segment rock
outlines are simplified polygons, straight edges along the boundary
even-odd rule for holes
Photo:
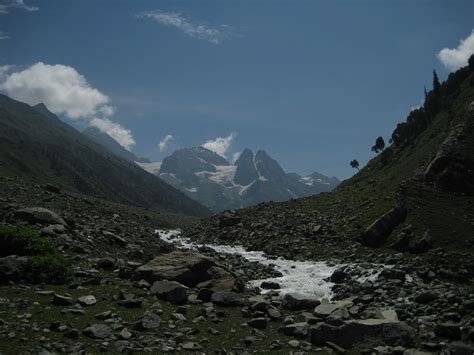
[[[135,329],[142,331],[147,331],[156,329],[160,326],[161,322],[161,320],[159,316],[153,312],[148,311],[144,313],[140,319],[135,325]]]
[[[139,297],[137,297],[133,294],[125,290],[121,290],[119,293],[119,299],[118,304],[127,308],[139,308],[141,307],[144,300],[143,298]]]
[[[429,303],[433,301],[438,297],[436,293],[432,291],[423,291],[414,297],[414,300],[416,303],[425,304]]]
[[[406,277],[406,275],[404,271],[399,270],[391,268],[384,268],[381,272],[379,276],[381,278],[389,279],[394,280],[399,279],[397,280],[405,281]]]
[[[62,335],[65,337],[69,339],[76,340],[79,338],[80,333],[78,329],[73,329],[75,328],[68,330]]]
[[[83,334],[88,337],[94,339],[103,339],[108,338],[112,334],[112,330],[111,329],[108,325],[102,324],[93,324],[83,330]]]
[[[54,225],[49,225],[41,229],[41,235],[46,236],[51,236],[53,237],[62,234],[66,232],[66,229],[64,225],[58,224],[52,224]]]
[[[280,284],[276,283],[278,282],[267,281],[263,281],[260,286],[263,289],[268,289],[272,290],[279,289],[281,288]]]
[[[435,335],[442,338],[446,338],[452,340],[460,340],[461,338],[461,329],[460,324],[450,323],[451,322],[447,322],[445,323],[441,323],[436,325],[434,331]]]
[[[281,320],[282,316],[280,311],[277,308],[273,306],[268,306],[270,307],[267,307],[266,311],[269,318],[274,321],[278,321]]]
[[[119,338],[123,340],[127,340],[131,338],[132,337],[132,333],[126,328],[123,328],[118,335]]]
[[[52,303],[55,305],[64,306],[73,304],[73,300],[72,297],[67,296],[63,296],[55,293],[53,296],[53,298]]]
[[[365,246],[376,248],[382,246],[386,241],[388,237],[395,227],[404,221],[407,215],[407,211],[405,207],[401,205],[399,205],[391,209],[372,223],[365,231],[360,238],[361,243]]]
[[[24,277],[24,275],[28,261],[28,257],[22,256],[12,255],[0,258],[0,282],[3,282],[11,280],[15,281],[20,279]]]
[[[10,217],[11,220],[16,221],[24,221],[31,224],[36,224],[36,223],[49,225],[52,224],[57,224],[61,225],[66,226],[67,224],[59,215],[52,211],[45,208],[35,207],[29,208],[21,209],[14,211]]]
[[[199,290],[197,295],[197,299],[201,300],[205,302],[209,302],[211,301],[211,297],[213,293],[213,291],[209,289],[205,288],[203,288]]]
[[[329,303],[328,299],[323,299],[320,305],[319,305],[315,308],[313,312],[315,316],[324,318],[327,317],[340,308],[342,308],[348,306],[352,306],[352,303],[349,301],[337,301],[334,303]]]
[[[181,343],[181,348],[186,351],[198,351],[202,349],[202,348],[198,343],[192,342],[186,342],[182,344]]]
[[[305,338],[307,337],[309,330],[309,324],[305,322],[300,322],[302,323],[296,323],[283,326],[279,328],[278,327],[278,332],[283,334],[287,336],[291,336]]]
[[[320,324],[310,328],[310,339],[313,344],[319,346],[324,346],[328,341],[339,345],[346,349],[351,349],[359,345],[368,348],[376,346],[382,343],[391,346],[409,346],[413,341],[413,330],[404,323],[378,319],[366,319],[364,320],[353,320],[347,321],[339,326],[335,326],[325,323]]]
[[[42,185],[41,188],[46,191],[53,193],[59,193],[61,192],[61,188],[60,187],[47,183],[49,184]]]
[[[235,216],[235,214],[230,211],[224,211],[219,217],[219,226],[222,228],[230,227],[235,225],[241,222],[241,218]]]
[[[97,262],[97,267],[101,269],[110,270],[116,269],[115,268],[116,266],[115,259],[111,257],[106,257],[99,259]]]
[[[420,239],[414,241],[413,245],[409,245],[409,250],[411,253],[418,254],[424,253],[428,251],[433,248],[433,243],[431,235],[427,232],[425,232],[423,237]]]
[[[202,282],[197,285],[198,288],[206,288],[211,290],[215,292],[220,291],[241,291],[243,287],[232,275],[232,274],[221,267],[213,266],[208,269],[206,273],[207,273],[209,280]]]
[[[301,310],[308,310],[313,309],[320,304],[320,301],[315,299],[309,299],[298,295],[292,294],[286,294],[283,299],[282,306],[284,308],[290,310],[300,311]]]
[[[336,269],[332,274],[329,279],[332,282],[337,284],[342,282],[346,279],[347,279],[349,275],[342,269]]]
[[[399,251],[403,251],[407,250],[412,236],[409,234],[405,232],[401,232],[396,238],[395,240],[390,247],[391,249]]]
[[[469,344],[458,341],[453,341],[455,342],[450,343],[448,347],[449,351],[451,355],[470,355],[474,354],[474,346],[473,344]]]
[[[188,298],[188,293],[186,287],[180,283],[175,281],[156,281],[151,288],[151,293],[155,295],[160,299],[164,300],[177,305],[181,305],[186,303]]]
[[[242,306],[244,303],[241,297],[237,294],[233,292],[228,292],[224,291],[222,292],[216,292],[212,294],[211,299],[212,303],[214,303],[221,306]]]
[[[261,312],[265,312],[268,306],[269,308],[270,304],[268,301],[258,301],[253,303],[252,303],[250,307],[253,312],[257,312],[255,311]]]
[[[266,329],[268,324],[267,319],[263,317],[258,317],[260,318],[256,318],[249,321],[246,323],[251,327],[257,329]]]
[[[97,303],[96,298],[92,295],[88,295],[86,296],[82,296],[78,298],[78,303],[82,306],[91,306],[96,304]]]
[[[139,276],[149,282],[164,280],[176,281],[181,283],[188,287],[194,287],[201,282],[209,280],[210,276],[206,273],[210,268],[216,265],[215,261],[211,258],[195,253],[179,251],[169,253],[158,256],[146,264],[139,267],[136,271]]]

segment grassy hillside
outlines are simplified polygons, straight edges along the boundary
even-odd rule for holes
[[[351,234],[364,230],[371,222],[396,204],[400,198],[406,198],[408,213],[406,223],[412,224],[416,233],[420,234],[429,229],[435,241],[445,246],[453,245],[462,246],[458,243],[470,239],[474,230],[474,213],[473,196],[465,193],[456,193],[437,188],[423,180],[422,173],[436,155],[442,143],[456,126],[462,123],[472,124],[474,114],[467,113],[470,103],[474,101],[474,74],[471,73],[462,83],[450,99],[452,103],[439,112],[431,123],[415,138],[397,147],[392,145],[373,159],[353,177],[343,182],[333,193],[316,196],[301,200],[301,207],[305,210],[323,211],[346,221],[340,228]],[[474,137],[472,129],[465,129],[464,138],[453,147],[452,155],[473,159],[474,155]]]
[[[366,254],[374,251],[385,252],[396,238],[402,229],[411,225],[412,241],[422,239],[426,232],[431,238],[433,248],[442,247],[447,250],[465,251],[474,246],[474,104],[469,108],[474,99],[474,68],[466,67],[451,75],[437,90],[427,93],[425,105],[409,114],[407,122],[398,125],[392,136],[396,141],[375,157],[353,177],[343,182],[332,192],[281,203],[269,203],[238,211],[232,213],[237,221],[230,227],[223,227],[219,215],[206,220],[187,232],[193,238],[210,242],[239,243],[251,248],[292,258],[300,257],[322,259]],[[357,243],[371,224],[400,203],[408,210],[406,220],[398,225],[379,249],[366,248]],[[348,156],[348,163],[355,157]],[[368,150],[371,142],[367,142]]]
[[[35,183],[50,183],[79,192],[113,201],[137,206],[164,210],[198,216],[203,216],[209,213],[207,209],[175,189],[155,176],[146,172],[135,164],[115,156],[99,145],[91,141],[47,111],[42,113],[30,106],[1,95],[0,100],[0,176],[26,180]]]

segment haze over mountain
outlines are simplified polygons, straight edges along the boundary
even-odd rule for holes
[[[0,95],[0,175],[21,178],[39,183],[51,183],[83,193],[137,206],[156,208],[193,215],[204,215],[209,212],[205,208],[158,178],[146,172],[135,164],[118,157],[60,120],[41,103],[33,107],[11,99],[4,95]]]
[[[302,177],[294,173],[287,174],[277,162],[261,149],[255,155],[250,149],[244,149],[239,158],[232,164],[219,154],[203,147],[195,147],[176,150],[171,156],[165,158],[157,170],[157,164],[139,164],[145,169],[156,174],[165,181],[184,192],[185,194],[206,206],[213,211],[246,207],[262,202],[275,201],[283,201],[329,191],[338,185],[339,181],[336,177],[329,178],[316,172],[306,177]]]

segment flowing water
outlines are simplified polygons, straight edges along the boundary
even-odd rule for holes
[[[185,249],[196,249],[203,246],[208,247],[220,253],[237,254],[252,262],[258,262],[265,265],[271,265],[284,276],[250,281],[251,286],[259,286],[264,281],[274,281],[281,285],[280,296],[289,293],[311,298],[315,298],[319,299],[332,297],[331,287],[333,283],[325,281],[333,272],[337,266],[330,266],[324,262],[287,260],[282,258],[270,259],[262,252],[258,251],[247,251],[241,246],[237,246],[204,244],[197,244],[182,236],[180,232],[176,230],[157,230],[156,232],[160,238],[164,241],[175,244],[178,248]]]

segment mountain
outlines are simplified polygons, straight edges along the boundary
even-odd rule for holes
[[[325,191],[329,191],[336,186],[339,181],[335,178],[329,178],[317,173],[317,178],[309,177],[302,177],[296,174],[287,174],[276,161],[269,156],[265,151],[258,151],[255,155],[250,149],[245,149],[234,164],[229,163],[225,158],[203,147],[196,147],[177,150],[170,156],[163,160],[157,173],[156,169],[157,165],[145,164],[140,164],[143,168],[155,173],[166,182],[179,189],[192,198],[214,211],[219,211],[250,206],[261,202],[272,201],[283,201],[293,198],[312,195]]]
[[[82,193],[121,203],[185,214],[202,216],[209,213],[207,209],[153,175],[145,171],[135,164],[114,155],[100,145],[92,141],[59,119],[42,104],[32,107],[0,94],[0,175],[7,177],[20,178],[37,183],[52,183]]]
[[[126,149],[121,145],[114,139],[106,133],[101,131],[95,127],[87,127],[82,133],[86,136],[91,140],[103,146],[109,151],[114,154],[131,162],[150,163],[149,159],[145,158],[140,158],[136,157],[133,153]]]

